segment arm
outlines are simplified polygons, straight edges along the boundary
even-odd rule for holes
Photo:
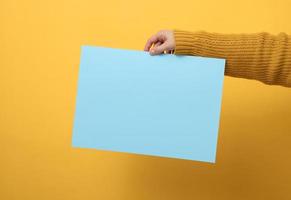
[[[174,53],[177,55],[192,55],[209,57],[224,58],[226,59],[226,64],[225,75],[242,78],[258,80],[266,84],[286,86],[287,87],[291,87],[291,35],[288,35],[282,32],[277,35],[272,35],[266,32],[253,33],[249,34],[225,34],[202,31],[192,32],[174,29],[176,30],[173,31],[175,40],[175,49]]]

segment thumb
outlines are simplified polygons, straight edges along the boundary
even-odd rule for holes
[[[165,41],[164,43],[158,46],[153,47],[150,51],[151,56],[152,55],[156,55],[161,54],[165,51],[168,50],[170,50],[169,47],[169,46]]]

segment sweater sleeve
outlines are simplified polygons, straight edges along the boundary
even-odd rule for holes
[[[254,79],[270,85],[279,85],[287,87],[291,87],[291,35],[282,32],[277,35],[273,35],[269,33],[265,32],[251,33],[247,34],[243,33],[239,34],[225,34],[212,32],[200,31],[193,32],[174,29],[175,45],[176,43],[174,54],[179,55],[193,55],[207,57],[223,58],[226,59],[225,75],[241,78]]]

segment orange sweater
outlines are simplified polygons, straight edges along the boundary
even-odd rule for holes
[[[270,85],[279,85],[289,87],[291,87],[291,35],[282,32],[277,35],[272,35],[266,32],[262,32],[245,34],[244,33],[238,34],[225,34],[212,32],[200,31],[193,32],[175,29],[174,32],[176,46],[174,53],[178,55],[192,55],[208,57],[222,58],[226,59],[225,75],[242,78],[255,79]]]

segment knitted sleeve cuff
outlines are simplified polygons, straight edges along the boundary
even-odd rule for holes
[[[290,63],[291,57],[291,35],[287,35],[286,33],[282,33],[275,35],[265,32],[233,34],[226,34],[211,32],[207,32],[202,30],[193,32],[176,29],[173,29],[174,34],[175,44],[174,54],[191,55],[196,56],[220,58],[226,59],[225,75],[241,78],[254,79],[261,81],[267,84],[281,85],[291,87],[291,67]]]
[[[174,54],[203,56],[206,57],[225,58],[225,54],[222,54],[222,52],[218,51],[219,46],[226,47],[226,44],[224,40],[220,40],[226,38],[224,35],[216,33],[212,33],[208,32],[202,30],[193,32],[176,29],[172,30],[174,31],[175,45]]]
[[[174,54],[185,54],[192,55],[193,53],[193,45],[196,38],[195,38],[193,33],[186,31],[174,29],[173,32],[174,32],[175,44]]]

